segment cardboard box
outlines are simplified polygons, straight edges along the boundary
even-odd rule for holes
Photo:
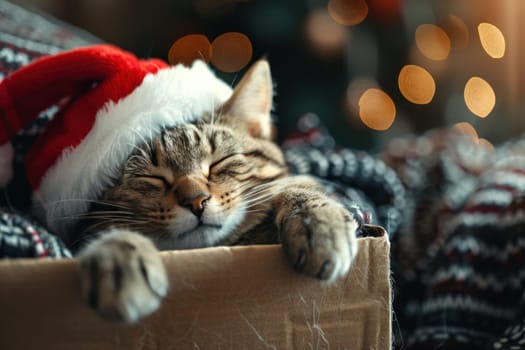
[[[139,324],[129,326],[103,320],[85,305],[82,298],[76,260],[8,260],[0,262],[0,349],[75,349],[358,349],[391,349],[391,305],[389,245],[388,237],[384,235],[359,239],[359,253],[348,277],[331,286],[294,272],[286,260],[280,246],[257,246],[223,247],[162,253],[171,281],[171,289],[160,310]]]

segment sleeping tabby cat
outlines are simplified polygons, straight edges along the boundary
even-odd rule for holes
[[[84,295],[91,306],[104,316],[130,322],[136,321],[157,309],[168,288],[168,280],[157,249],[178,249],[225,245],[281,242],[288,258],[295,269],[322,280],[333,281],[347,273],[357,252],[355,233],[357,225],[351,214],[338,203],[324,195],[320,186],[311,178],[288,175],[283,155],[277,145],[271,142],[270,112],[272,103],[272,83],[268,63],[262,60],[254,64],[237,86],[231,98],[212,115],[206,115],[198,122],[165,129],[160,136],[137,148],[124,164],[121,176],[112,187],[106,190],[82,222],[83,237],[91,241],[80,253]]]

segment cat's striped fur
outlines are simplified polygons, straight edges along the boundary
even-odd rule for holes
[[[309,177],[289,177],[283,155],[277,145],[271,142],[270,114],[272,95],[272,85],[267,61],[259,61],[249,71],[236,88],[230,100],[213,114],[205,116],[198,122],[165,129],[161,135],[137,148],[122,167],[122,175],[101,197],[82,221],[83,227],[79,228],[85,236],[98,236],[80,252],[85,295],[92,306],[103,315],[130,321],[137,320],[155,310],[166,293],[168,284],[165,272],[156,249],[179,249],[223,245],[281,242],[292,265],[298,270],[320,279],[332,281],[346,274],[356,253],[355,231],[357,224],[350,213],[336,202],[324,195],[319,185]]]

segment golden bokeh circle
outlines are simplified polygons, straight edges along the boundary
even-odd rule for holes
[[[189,34],[180,38],[173,43],[168,53],[168,61],[171,65],[182,64],[189,66],[194,60],[201,59],[207,63],[210,61],[212,54],[212,47],[207,37],[200,34]]]
[[[472,77],[467,82],[464,89],[464,99],[468,108],[472,113],[481,118],[484,118],[488,116],[495,106],[496,100],[495,92],[489,83],[480,77]]]
[[[452,129],[454,130],[460,134],[465,135],[470,137],[474,140],[478,140],[478,134],[474,127],[469,123],[467,122],[461,122],[453,125]]]
[[[333,20],[340,24],[350,26],[355,25],[360,23],[367,17],[368,13],[368,6],[365,0],[330,0],[327,7],[329,15],[331,16]]]
[[[415,37],[416,45],[422,54],[427,58],[438,61],[446,59],[450,52],[451,44],[450,39],[445,31],[436,25],[430,24],[423,24],[418,26],[416,30]]]
[[[247,66],[251,59],[253,51],[250,39],[244,34],[236,32],[228,32],[218,36],[218,37],[214,39],[211,45],[212,46],[213,54],[211,61],[214,66],[220,70],[227,73],[236,72]]]
[[[345,39],[347,28],[333,21],[325,9],[318,9],[311,12],[305,20],[305,33],[311,46],[319,56],[332,57],[342,53],[344,48]]]
[[[431,102],[434,96],[436,88],[435,82],[431,74],[423,68],[417,65],[405,65],[401,70],[398,77],[398,86],[403,96],[409,101],[415,104],[427,104]]]
[[[505,46],[506,48],[505,39],[503,33],[495,25],[488,23],[480,23],[478,26],[478,32],[481,44],[483,48],[490,57],[497,59],[503,57],[505,53]]]
[[[396,112],[395,104],[394,103],[390,96],[380,89],[372,88],[368,88],[361,96],[359,100],[359,115],[362,122],[371,129],[381,131],[389,129],[395,120]]]

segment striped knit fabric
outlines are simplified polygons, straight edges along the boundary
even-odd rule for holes
[[[525,159],[516,151],[518,143],[506,145],[495,151],[479,145],[467,137],[459,137],[452,132],[428,135],[417,139],[405,140],[402,149],[390,149],[387,158],[404,180],[411,203],[400,233],[393,241],[394,276],[396,291],[394,300],[398,324],[403,332],[397,335],[396,346],[406,349],[525,349],[524,310],[525,268]],[[418,145],[426,145],[426,152],[417,152]],[[417,179],[411,179],[409,174],[419,174]]]
[[[68,258],[72,257],[71,252],[60,239],[22,213],[14,212],[0,208],[0,258],[43,258],[47,257],[54,258]]]

